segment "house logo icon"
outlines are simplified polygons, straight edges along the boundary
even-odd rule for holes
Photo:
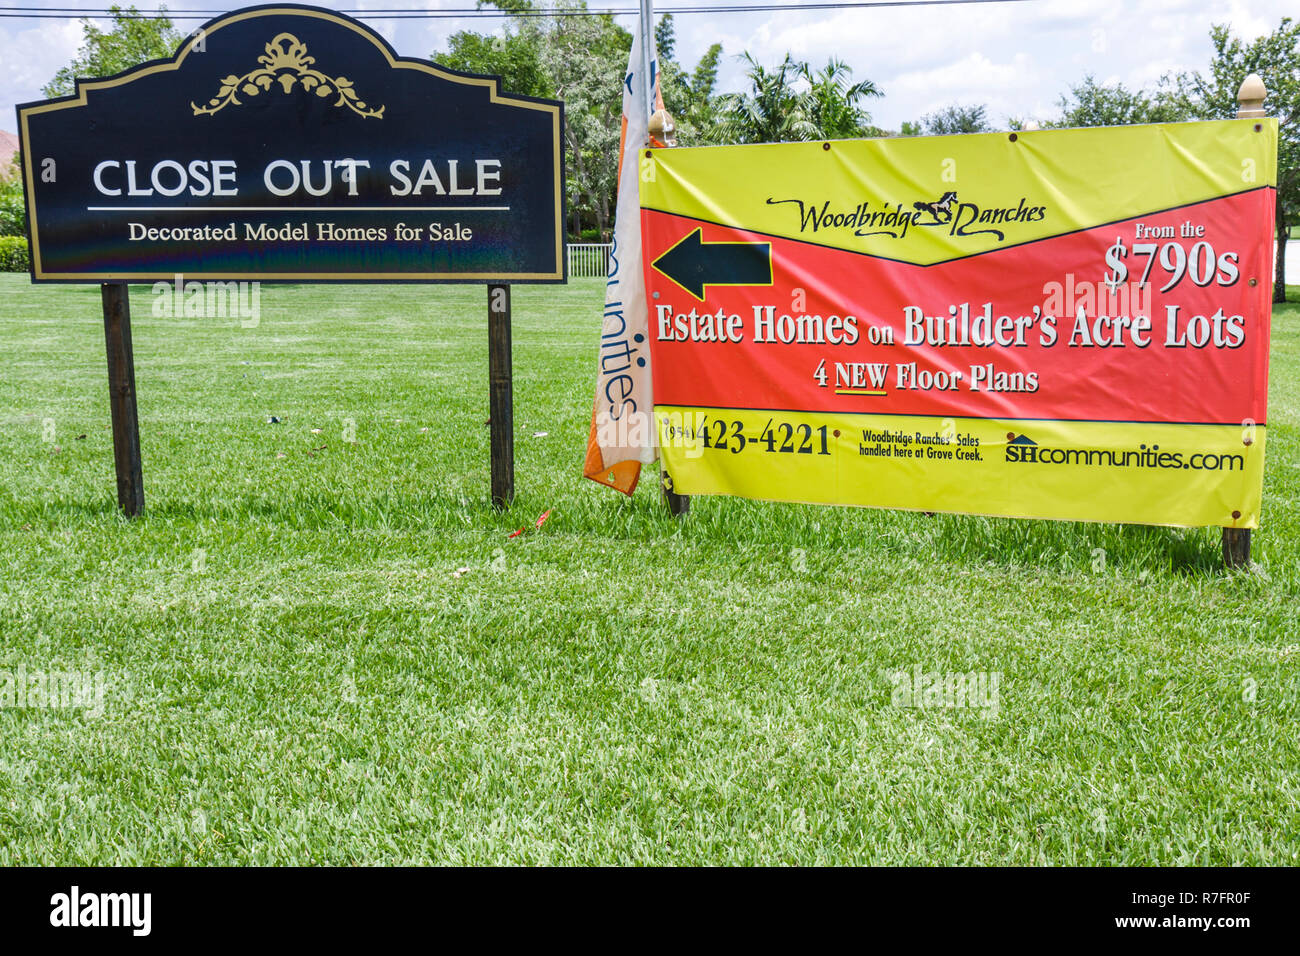
[[[1005,460],[1009,462],[1032,462],[1036,460],[1036,454],[1039,444],[1023,434],[1008,433],[1008,440],[1005,450]]]

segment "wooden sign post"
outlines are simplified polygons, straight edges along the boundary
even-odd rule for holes
[[[496,508],[504,509],[512,503],[514,496],[512,351],[511,330],[510,286],[501,284],[488,285],[488,333],[491,501]]]
[[[129,285],[116,282],[101,285],[118,501],[119,506],[127,517],[135,517],[143,512],[144,500],[130,315]]]
[[[675,121],[666,109],[656,109],[654,92],[648,88],[649,106],[652,111],[647,128],[652,145],[658,148],[671,148],[676,146],[676,134]],[[661,492],[664,504],[672,517],[686,516],[690,508],[690,497],[676,493],[672,477],[661,458]],[[651,35],[652,18],[648,12],[650,4],[647,0],[643,0],[642,9],[641,35],[643,40],[643,66],[647,75],[651,75],[650,65],[653,61],[652,43],[645,39]]]

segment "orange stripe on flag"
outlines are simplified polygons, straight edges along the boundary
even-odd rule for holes
[[[631,496],[637,485],[641,469],[641,463],[636,460],[626,460],[606,466],[597,438],[597,425],[593,418],[590,432],[583,474],[587,478]]]
[[[628,119],[625,113],[621,118],[619,160],[617,185],[621,186],[624,152],[626,147]]]

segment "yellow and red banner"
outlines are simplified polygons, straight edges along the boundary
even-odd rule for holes
[[[639,151],[639,172],[655,417],[662,457],[679,494],[730,494],[754,498],[1028,517],[1194,526],[1258,526],[1265,442],[1277,126],[1274,120],[1233,121],[878,140]]]

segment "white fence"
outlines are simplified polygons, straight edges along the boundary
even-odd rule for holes
[[[608,273],[611,244],[577,244],[569,243],[567,247],[569,276],[573,278],[584,278],[588,277],[605,278]]]

